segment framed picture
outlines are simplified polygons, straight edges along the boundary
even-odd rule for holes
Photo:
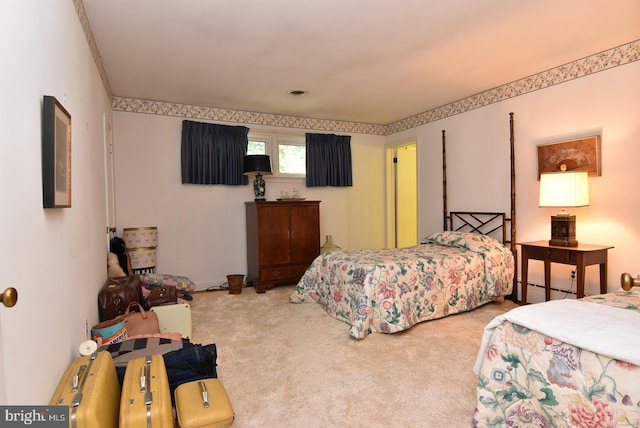
[[[601,176],[600,155],[600,135],[595,135],[572,140],[537,145],[538,167],[538,179],[541,173],[567,171],[587,171],[589,176]]]
[[[44,96],[43,101],[42,132],[42,158],[43,208],[60,208],[71,207],[71,116],[53,96]]]

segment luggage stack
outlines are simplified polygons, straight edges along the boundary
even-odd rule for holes
[[[90,355],[76,358],[65,372],[50,402],[51,405],[69,405],[70,428],[133,428],[137,427],[170,428],[177,426],[184,428],[228,427],[233,424],[235,414],[225,388],[217,378],[216,367],[216,344],[204,345],[192,345],[163,354],[154,354],[132,359],[127,362],[121,385],[119,380],[111,352],[100,350]]]

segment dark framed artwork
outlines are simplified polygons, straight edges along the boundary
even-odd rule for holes
[[[537,145],[538,165],[538,179],[541,173],[567,171],[586,171],[589,176],[601,176],[600,147],[601,144],[599,135],[594,135],[577,139]]]
[[[52,96],[44,96],[43,101],[42,132],[42,154],[43,208],[62,208],[71,207],[71,116],[59,102]]]

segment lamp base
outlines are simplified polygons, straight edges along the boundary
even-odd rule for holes
[[[557,215],[555,216],[551,216],[551,238],[549,241],[549,245],[556,246],[573,247],[578,246],[578,242],[576,239],[576,215]]]
[[[265,201],[266,199],[265,195],[266,187],[265,181],[260,173],[256,173],[255,179],[253,185],[254,185],[254,189],[255,201]]]

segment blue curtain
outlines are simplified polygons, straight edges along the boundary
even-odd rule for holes
[[[204,123],[184,120],[182,130],[181,154],[182,176],[182,184],[211,184],[244,185],[248,184],[248,177],[243,174],[244,157],[247,151],[249,128],[241,126],[232,126]]]
[[[352,186],[352,162],[350,144],[351,136],[340,136],[332,134],[314,134],[306,133],[306,187],[323,186]]]

